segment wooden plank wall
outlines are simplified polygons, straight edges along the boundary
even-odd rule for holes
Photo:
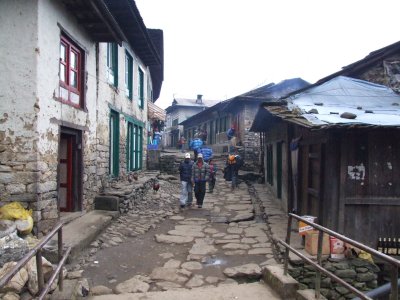
[[[344,176],[344,194],[341,200],[344,217],[344,233],[350,237],[375,247],[378,237],[400,237],[400,183],[400,130],[382,129],[381,130],[350,132],[345,135],[342,141],[345,159],[342,160],[341,172]]]

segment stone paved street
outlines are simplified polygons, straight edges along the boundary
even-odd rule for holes
[[[260,280],[262,266],[278,263],[275,259],[276,255],[268,233],[268,226],[264,220],[255,215],[251,197],[246,183],[242,182],[236,190],[232,191],[228,183],[219,177],[213,193],[207,193],[202,210],[195,207],[178,210],[180,181],[160,176],[161,189],[156,193],[149,191],[139,206],[132,211],[118,218],[92,243],[90,249],[83,253],[69,274],[78,274],[77,277],[90,278],[87,283],[92,294],[114,294],[153,291],[210,286],[218,286],[222,284],[250,282]]]

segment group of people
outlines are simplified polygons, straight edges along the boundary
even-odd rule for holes
[[[184,161],[180,164],[179,168],[181,184],[180,207],[182,209],[186,207],[191,207],[193,200],[193,190],[196,200],[196,204],[198,208],[202,208],[206,191],[206,186],[208,181],[209,188],[209,192],[212,193],[215,186],[217,168],[212,159],[207,162],[203,160],[203,156],[201,152],[197,155],[197,159],[193,162],[191,159],[190,153],[186,153]]]
[[[207,187],[208,182],[208,192],[213,193],[216,181],[217,167],[212,158],[207,161],[205,161],[202,153],[198,153],[197,158],[192,162],[190,153],[186,153],[184,161],[182,161],[179,167],[181,185],[180,204],[180,208],[191,207],[193,203],[193,190],[196,201],[197,208],[202,208]],[[230,154],[227,159],[223,172],[225,181],[231,181],[231,189],[234,190],[238,185],[238,174],[239,170],[243,165],[243,159],[237,154]]]

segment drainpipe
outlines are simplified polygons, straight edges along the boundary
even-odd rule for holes
[[[374,299],[378,297],[389,295],[391,290],[391,284],[390,282],[381,286],[366,293],[364,295]],[[400,279],[398,279],[397,284],[398,287],[400,287]],[[354,298],[351,300],[362,300],[358,297]]]

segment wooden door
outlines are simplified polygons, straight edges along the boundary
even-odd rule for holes
[[[73,199],[72,195],[73,181],[72,174],[73,176],[73,147],[74,137],[69,135],[62,134],[60,139],[59,160],[59,203],[60,211],[70,212],[73,208]]]
[[[310,215],[318,217],[318,223],[323,223],[322,218],[322,213],[320,210],[322,207],[323,177],[325,148],[323,144],[307,144],[300,147],[300,163],[301,163],[299,172],[300,176],[300,190],[299,197],[301,211],[299,212],[303,215]]]
[[[278,142],[277,145],[277,195],[278,199],[281,199],[282,197],[282,142]]]

